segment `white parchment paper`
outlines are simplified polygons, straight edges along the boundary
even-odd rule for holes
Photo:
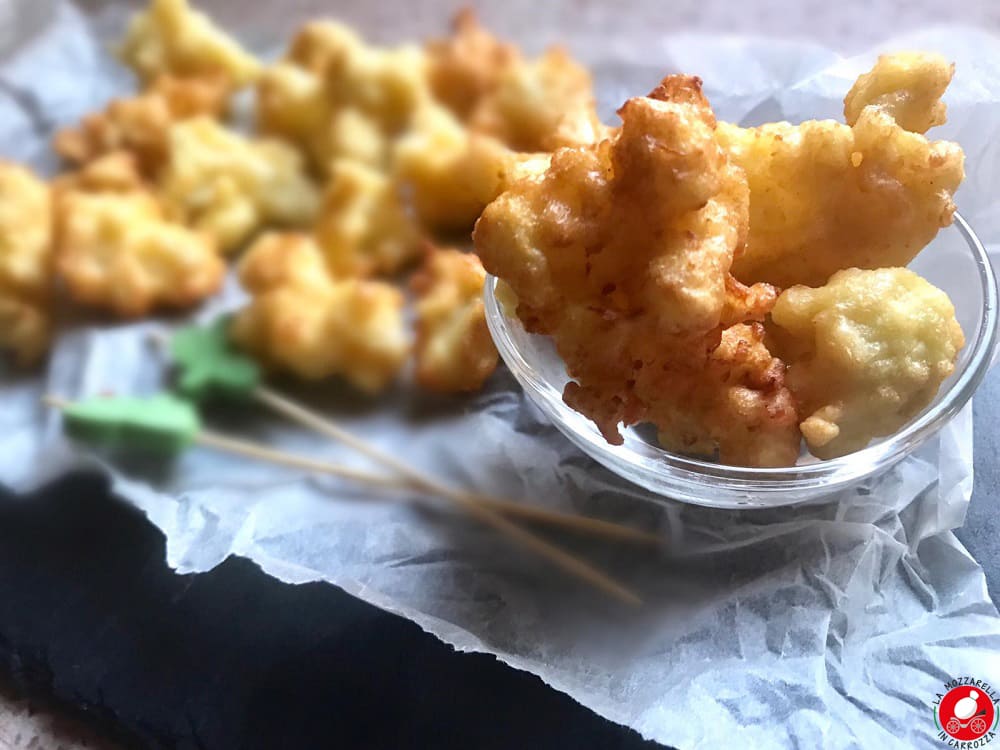
[[[169,466],[107,461],[120,493],[142,508],[167,537],[169,563],[181,571],[205,571],[232,554],[250,557],[274,576],[292,583],[324,579],[371,603],[410,618],[458,649],[490,652],[515,667],[529,670],[594,710],[661,742],[679,747],[936,747],[931,701],[947,679],[963,675],[1000,680],[1000,617],[987,595],[982,571],[950,531],[962,523],[972,488],[971,412],[967,408],[939,437],[893,471],[824,505],[734,514],[654,501],[579,454],[527,401],[503,369],[482,393],[470,399],[431,399],[403,387],[371,402],[335,385],[297,393],[361,435],[456,483],[660,530],[670,543],[659,553],[560,537],[637,590],[647,602],[638,612],[626,612],[463,520],[372,497],[347,485],[195,448]],[[567,17],[558,23],[514,25],[529,49],[561,32],[576,54],[594,67],[603,115],[608,119],[624,98],[648,90],[667,71],[699,73],[720,117],[751,122],[839,115],[842,94],[876,52],[847,60],[813,45],[762,39],[659,36],[647,26],[627,38],[603,35],[592,20]],[[53,2],[0,4],[5,13],[0,64],[0,148],[2,156],[53,168],[46,141],[55,126],[70,122],[131,85],[103,47],[121,25],[125,7],[115,3],[77,5]],[[25,488],[87,460],[60,436],[57,416],[45,413],[36,400],[46,390],[74,398],[109,390],[142,394],[162,387],[165,364],[145,337],[163,322],[126,325],[75,323],[61,338],[44,378],[4,374],[0,380],[0,480]],[[935,48],[956,60],[959,72],[948,95],[949,121],[938,136],[957,139],[966,149],[968,178],[959,195],[959,208],[991,248],[1000,249],[1000,42],[972,29],[943,29],[888,42],[884,48]],[[354,456],[276,418],[244,409],[209,413],[212,427],[319,457],[356,463]],[[274,48],[294,23],[317,13],[302,3],[265,5],[209,2],[252,43]],[[344,8],[354,22],[376,26],[378,39],[403,39],[444,22],[389,12],[379,3]],[[239,302],[233,287],[198,314],[206,319]]]

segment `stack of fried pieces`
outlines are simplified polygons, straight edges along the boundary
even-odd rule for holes
[[[500,293],[530,331],[552,336],[573,380],[563,392],[567,403],[593,420],[610,443],[622,443],[619,426],[650,421],[667,449],[744,466],[789,466],[799,459],[801,437],[814,455],[827,459],[863,448],[873,437],[892,434],[930,402],[951,371],[964,338],[948,296],[904,266],[953,219],[953,195],[963,177],[963,153],[954,143],[928,141],[921,133],[945,120],[941,96],[952,77],[952,66],[936,55],[903,54],[881,58],[872,71],[858,79],[845,100],[846,123],[822,121],[745,128],[717,122],[696,78],[670,75],[648,96],[628,100],[618,112],[623,125],[601,142],[562,150],[487,207],[475,230],[475,246],[487,269],[504,281]]]
[[[132,318],[195,305],[220,290],[228,258],[240,253],[237,274],[252,299],[232,320],[232,338],[265,365],[309,380],[340,376],[370,394],[389,386],[413,356],[416,383],[435,391],[477,391],[498,364],[480,300],[485,271],[476,254],[443,247],[474,232],[476,250],[528,330],[553,336],[572,378],[564,397],[618,443],[620,426],[652,421],[666,448],[749,466],[787,466],[798,459],[800,439],[820,458],[841,455],[895,430],[927,404],[952,369],[963,340],[948,297],[903,267],[952,219],[953,194],[963,177],[962,152],[955,144],[929,141],[921,134],[945,120],[941,98],[953,68],[936,55],[906,54],[885,57],[854,85],[845,102],[846,123],[823,121],[744,128],[717,122],[696,78],[670,75],[653,93],[624,103],[619,128],[605,127],[597,118],[590,74],[558,47],[532,59],[488,33],[469,12],[459,13],[449,37],[390,48],[371,46],[346,27],[326,19],[304,25],[279,61],[264,65],[184,0],[154,0],[132,21],[117,54],[135,73],[141,89],[55,135],[54,149],[73,168],[47,184],[20,165],[0,164],[0,345],[26,366],[41,360],[52,338],[58,299]],[[235,93],[249,86],[255,94],[255,135],[245,135],[226,123]],[[414,298],[414,335],[407,330],[406,299]]]
[[[266,365],[309,379],[342,376],[368,393],[386,388],[415,352],[415,378],[422,387],[445,392],[477,390],[496,367],[497,355],[485,325],[480,293],[485,275],[476,255],[438,246],[469,234],[483,207],[513,181],[521,169],[560,146],[592,142],[599,130],[589,73],[557,47],[532,60],[488,33],[468,11],[458,14],[450,37],[387,49],[367,44],[348,27],[323,19],[300,28],[280,60],[265,66],[185,0],[156,0],[130,23],[117,54],[135,73],[141,89],[55,135],[54,149],[74,169],[46,184],[19,165],[0,164],[0,344],[25,366],[38,362],[50,345],[57,297],[129,318],[193,306],[220,290],[228,258],[242,252],[237,271],[253,301],[234,319],[233,337]],[[248,86],[255,90],[255,136],[247,136],[225,123],[235,93]],[[415,298],[415,335],[411,339],[404,307],[408,296]],[[400,288],[399,282],[415,263],[419,270]]]

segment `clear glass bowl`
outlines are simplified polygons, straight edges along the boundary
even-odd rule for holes
[[[651,430],[630,428],[624,432],[625,442],[620,446],[608,445],[591,421],[568,407],[562,400],[562,390],[569,379],[549,337],[526,334],[518,319],[507,316],[495,296],[496,277],[488,277],[485,289],[486,316],[490,331],[504,361],[529,396],[563,434],[595,460],[622,477],[657,494],[690,503],[721,508],[773,507],[818,499],[889,469],[937,433],[968,401],[988,370],[996,343],[998,320],[996,279],[985,249],[968,224],[956,213],[955,220],[910,264],[912,269],[949,294],[966,337],[966,345],[960,353],[953,375],[943,383],[933,403],[895,435],[877,440],[864,449],[842,457],[823,461],[803,452],[796,466],[788,468],[749,468],[728,466],[671,453],[650,442]]]

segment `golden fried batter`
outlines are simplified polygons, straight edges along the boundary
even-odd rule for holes
[[[133,17],[118,52],[122,60],[145,82],[149,82],[164,74],[180,76],[224,76],[234,88],[248,84],[257,74],[259,65],[256,59],[243,50],[237,42],[223,32],[204,14],[191,8],[186,0],[152,0],[147,9]]]
[[[623,127],[610,138],[597,145],[556,151],[548,168],[523,176],[486,208],[475,230],[475,245],[486,268],[506,282],[517,299],[517,313],[529,331],[551,335],[572,379],[563,396],[569,404],[593,419],[609,442],[622,443],[618,425],[655,420],[669,443],[701,451],[713,446],[728,459],[764,462],[795,461],[788,447],[798,441],[794,418],[788,419],[789,398],[781,385],[782,366],[767,354],[755,328],[723,329],[764,316],[774,292],[766,286],[746,289],[729,277],[729,267],[747,232],[748,191],[742,172],[729,163],[715,136],[716,121],[695,77],[670,76],[649,97],[630,99],[619,111]],[[703,419],[696,439],[680,405],[670,393],[698,387]],[[735,391],[723,375],[699,384],[713,360],[719,369],[744,367],[736,382],[748,392]]]
[[[536,60],[509,66],[502,73],[494,90],[486,94],[471,113],[470,128],[498,137],[515,151],[552,151],[559,147],[581,145],[595,142],[605,135],[605,129],[598,119],[590,73],[560,48],[552,48]]]
[[[455,250],[432,249],[422,268],[412,279],[411,287],[417,295],[416,310],[416,380],[421,386],[435,391],[448,392],[477,391],[494,371],[498,363],[498,355],[487,326],[482,293],[486,273],[476,255]]]
[[[535,155],[514,153],[493,137],[471,133],[455,119],[449,111],[430,102],[418,111],[411,131],[398,141],[393,152],[393,175],[402,192],[410,201],[420,222],[429,229],[444,233],[468,232],[486,205],[506,187],[519,165]]]
[[[789,351],[788,383],[801,405],[801,430],[811,451],[822,459],[840,456],[865,447],[872,438],[893,434],[932,401],[942,381],[951,374],[964,338],[947,295],[907,268],[887,268],[875,270],[848,269],[837,273],[821,288],[794,286],[781,294],[772,312],[779,351]]]
[[[428,72],[431,89],[435,98],[464,122],[480,100],[497,89],[503,73],[521,61],[520,53],[513,45],[500,41],[481,25],[471,9],[467,8],[458,12],[454,18],[451,37],[429,40],[424,48],[429,61]]]
[[[640,395],[651,405],[649,419],[658,426],[660,443],[665,448],[680,453],[712,456],[717,450],[719,462],[733,465],[775,467],[794,465],[800,453],[800,438],[795,400],[785,383],[785,367],[782,361],[772,356],[765,345],[763,324],[735,324],[722,332],[719,345],[710,353],[705,368],[690,372],[683,368],[639,375],[637,386]]]
[[[498,138],[512,150],[525,152],[552,151],[559,147],[594,143],[606,134],[596,114],[592,83],[589,72],[560,48],[551,48],[536,60],[525,60],[517,48],[496,38],[479,24],[472,11],[467,9],[456,14],[451,37],[430,41],[425,46],[431,90],[436,100],[450,110],[462,124],[468,123],[472,129]]]
[[[300,154],[288,145],[275,139],[248,139],[207,117],[198,117],[175,124],[169,131],[170,159],[160,179],[162,194],[172,216],[194,228],[214,235],[222,251],[229,252],[237,248],[254,232],[267,225],[288,226],[306,226],[312,222],[318,210],[319,198],[317,187],[305,174]]]
[[[407,213],[391,180],[377,170],[350,160],[340,160],[333,167],[316,226],[316,237],[331,271],[338,277],[367,276],[378,273],[389,274],[399,270],[416,257],[420,249],[421,235]]]
[[[257,119],[260,131],[282,136],[299,145],[308,155],[316,168],[325,172],[338,159],[351,158],[376,166],[384,165],[388,157],[389,141],[407,128],[418,105],[429,97],[424,56],[418,48],[410,46],[388,49],[366,45],[353,31],[337,23],[326,21],[306,24],[294,38],[284,59],[263,72],[258,88]]]
[[[901,128],[916,133],[924,133],[932,127],[943,124],[946,120],[946,106],[941,99],[953,76],[955,66],[939,54],[916,52],[905,52],[881,56],[872,70],[858,78],[844,99],[844,116],[848,125],[855,125],[865,107],[876,106],[887,112]]]
[[[189,307],[216,292],[222,283],[225,267],[211,238],[165,219],[159,203],[151,193],[141,190],[91,192],[69,189],[59,194],[56,206],[56,262],[58,272],[75,301],[110,310],[123,317],[139,317],[157,309]]]
[[[51,281],[52,269],[51,200],[48,186],[27,169],[11,163],[0,163],[0,350],[10,352],[19,365],[29,366],[37,362],[47,350],[51,339]]]
[[[97,157],[85,163],[76,171],[64,173],[53,179],[51,187],[56,203],[63,194],[73,191],[96,192],[124,192],[149,189],[148,185],[140,171],[136,154],[131,151],[114,151]]]
[[[955,208],[952,196],[964,177],[962,150],[954,143],[929,140],[898,125],[891,114],[910,103],[908,91],[896,91],[893,104],[884,102],[862,108],[850,126],[832,121],[808,121],[799,125],[773,123],[746,129],[720,122],[718,136],[730,158],[746,172],[750,187],[750,230],[746,251],[735,260],[733,274],[744,282],[766,281],[784,287],[796,284],[822,285],[835,271],[849,267],[872,268],[905,265],[951,221]],[[859,99],[878,90],[878,76],[856,94]],[[925,113],[936,110],[921,96],[912,99]],[[915,110],[906,110],[907,116],[913,119]]]
[[[222,77],[180,78],[164,75],[156,78],[149,89],[133,97],[113,100],[103,112],[86,115],[77,127],[60,130],[53,140],[54,150],[67,161],[81,165],[107,153],[124,150],[135,153],[145,174],[152,176],[167,159],[169,146],[168,132],[175,122],[201,115],[217,116],[225,110],[229,93],[228,82]]]
[[[403,296],[399,290],[385,283],[355,279],[334,279],[326,270],[321,251],[309,235],[268,233],[261,236],[247,252],[240,264],[240,279],[253,296],[251,303],[236,315],[230,332],[238,343],[266,364],[310,380],[340,375],[362,390],[373,393],[385,388],[405,363],[409,348],[402,316]]]

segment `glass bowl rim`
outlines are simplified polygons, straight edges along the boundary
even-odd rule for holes
[[[773,492],[814,489],[819,482],[831,490],[896,463],[933,436],[966,405],[988,371],[997,342],[998,324],[998,297],[997,280],[986,249],[965,219],[956,211],[952,226],[959,231],[971,251],[978,273],[983,301],[979,331],[969,350],[971,355],[956,379],[934,405],[895,434],[875,444],[841,457],[791,467],[763,468],[730,466],[672,453],[656,446],[648,446],[677,479],[699,482],[709,478],[743,491]],[[488,273],[483,292],[488,327],[501,356],[522,387],[549,406],[543,409],[555,421],[554,415],[572,409],[563,402],[561,393],[532,367],[514,344],[507,318],[495,295],[496,277]],[[594,429],[583,432],[565,420],[558,420],[575,434],[575,442],[584,441],[604,455],[612,448],[586,418],[572,411]],[[615,463],[623,463],[639,474],[648,475],[651,469],[643,463],[645,458],[630,450],[619,450],[613,454]]]

